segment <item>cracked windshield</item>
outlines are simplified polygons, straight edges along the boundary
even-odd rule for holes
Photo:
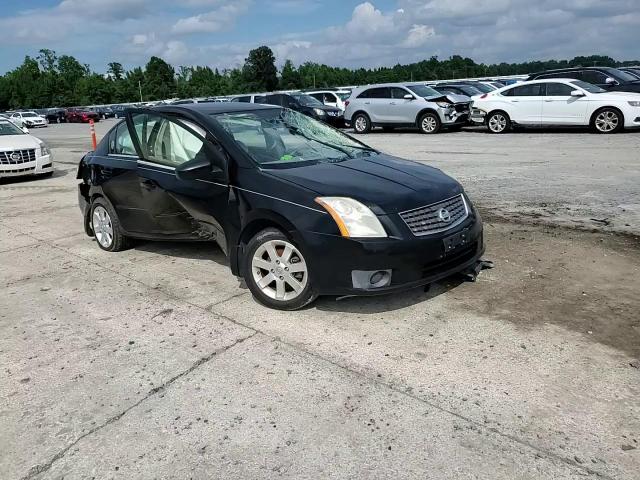
[[[377,151],[348,137],[340,132],[306,116],[287,109],[266,109],[247,112],[235,112],[214,115],[215,119],[256,162],[262,166],[278,167],[301,162],[336,162],[376,154]]]

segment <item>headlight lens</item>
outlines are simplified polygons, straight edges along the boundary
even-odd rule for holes
[[[321,109],[315,108],[313,109],[315,114],[320,116],[325,115],[325,111]]]
[[[367,207],[361,203],[353,199],[346,197],[317,197],[316,202],[323,206],[332,217],[337,224],[341,234],[344,237],[387,237],[387,233],[375,214]]]
[[[43,156],[48,155],[49,153],[47,146],[43,143],[41,143],[40,146],[40,155]]]
[[[444,108],[451,108],[452,106],[452,104],[445,102],[436,102],[439,107]]]
[[[628,101],[629,105],[635,107],[640,107],[640,101]]]

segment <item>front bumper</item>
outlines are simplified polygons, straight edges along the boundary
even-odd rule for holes
[[[324,295],[375,295],[395,292],[425,285],[473,267],[484,253],[482,220],[474,213],[460,225],[440,234],[412,238],[350,239],[338,236],[309,232],[302,232],[306,255],[312,254],[308,260],[313,274],[313,281],[318,293]],[[390,271],[391,279],[389,284],[381,287],[359,288],[354,287],[353,272]],[[444,239],[461,232],[465,233],[467,243],[445,253]]]
[[[45,121],[41,122],[36,122],[28,121],[24,120],[23,123],[27,128],[34,128],[47,127],[47,123]]]
[[[53,171],[52,154],[42,156],[38,156],[34,161],[19,163],[0,163],[0,178],[7,177],[14,177],[30,175],[39,175],[49,173]]]
[[[449,126],[465,124],[469,121],[470,111],[468,105],[464,104],[453,108],[445,108],[439,107],[438,111],[443,127]]]

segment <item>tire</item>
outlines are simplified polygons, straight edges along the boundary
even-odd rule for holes
[[[418,127],[422,133],[429,134],[434,134],[438,133],[441,129],[441,122],[438,114],[431,112],[427,112],[420,116],[418,123]]]
[[[281,310],[296,310],[304,307],[316,299],[318,295],[314,292],[308,265],[301,250],[286,236],[279,229],[269,228],[258,232],[249,242],[243,264],[243,273],[246,284],[256,300],[268,307]]]
[[[504,133],[510,130],[511,126],[511,122],[509,116],[505,112],[501,111],[496,111],[491,113],[490,113],[486,120],[486,125],[490,133],[499,134]]]
[[[601,134],[609,134],[616,133],[622,130],[624,126],[624,118],[621,112],[617,109],[610,107],[605,107],[595,112],[591,121],[591,127],[594,132]]]
[[[52,176],[54,172],[52,170],[51,172],[47,172],[42,174],[40,174],[40,178],[47,178],[52,177]]]
[[[109,202],[102,198],[96,198],[91,205],[91,229],[98,245],[100,249],[110,252],[117,252],[129,248],[130,244],[130,239],[121,233],[121,227],[116,212]]]
[[[371,122],[369,117],[364,113],[357,113],[352,119],[352,125],[355,132],[359,134],[365,134],[370,132],[372,127],[371,126]]]

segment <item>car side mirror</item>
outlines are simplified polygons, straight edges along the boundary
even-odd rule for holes
[[[405,94],[403,98],[406,100],[414,100],[415,98],[414,96],[410,94]]]
[[[606,84],[609,85],[615,85],[619,83],[615,80],[615,79],[611,77],[607,77],[605,81]]]
[[[580,97],[585,96],[585,93],[583,91],[579,90],[574,90],[572,91],[571,92],[571,96],[574,97]]]
[[[224,180],[224,173],[221,167],[213,165],[209,158],[204,155],[199,155],[194,159],[186,162],[177,167],[175,171],[178,179],[191,181],[196,180],[215,180],[220,181]]]

